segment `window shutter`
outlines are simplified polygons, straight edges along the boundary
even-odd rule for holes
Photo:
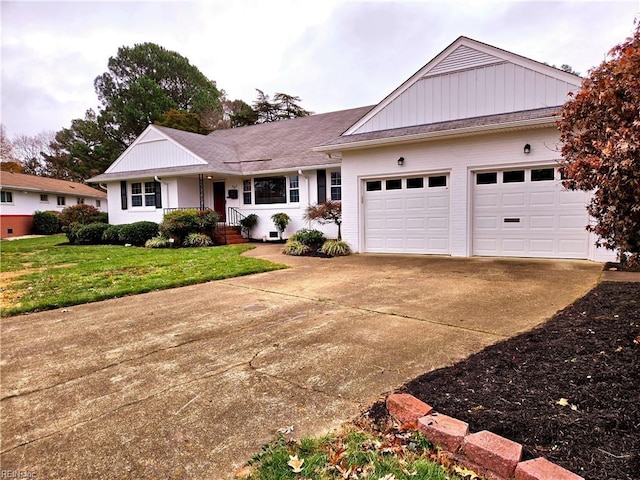
[[[155,181],[154,183],[155,199],[155,204],[156,208],[162,208],[162,203],[161,186],[160,182]]]
[[[322,203],[326,202],[326,190],[327,192],[326,183],[326,170],[317,170],[317,203]]]
[[[126,181],[122,181],[120,182],[121,190],[121,208],[122,210],[126,210],[128,208],[127,203],[127,183]]]

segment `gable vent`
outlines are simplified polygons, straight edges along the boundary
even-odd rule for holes
[[[489,64],[503,63],[504,60],[466,46],[461,45],[439,63],[432,68],[423,78],[453,71],[463,70]]]

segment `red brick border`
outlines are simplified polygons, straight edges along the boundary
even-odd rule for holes
[[[469,434],[467,423],[448,416],[432,412],[432,407],[409,394],[394,393],[388,396],[386,402],[389,413],[397,420],[403,423],[411,423],[417,421],[417,427],[431,442],[440,446],[444,449],[446,457],[490,479],[499,480],[582,480],[585,479],[543,458],[521,461],[522,445],[487,431]]]

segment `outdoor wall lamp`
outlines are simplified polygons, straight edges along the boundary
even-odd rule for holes
[[[531,151],[531,145],[527,143],[527,144],[524,145],[524,154],[529,154]]]
[[[405,160],[404,157],[399,157],[398,161],[397,159],[397,163],[400,167],[401,166],[403,165]]]

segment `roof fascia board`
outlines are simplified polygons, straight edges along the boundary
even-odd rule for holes
[[[409,143],[413,143],[417,141],[443,139],[485,134],[505,131],[512,131],[530,128],[538,128],[551,127],[555,125],[555,118],[551,117],[544,117],[544,118],[524,120],[512,122],[469,127],[433,132],[428,132],[360,141],[349,143],[334,145],[314,147],[312,150],[317,152],[330,153],[340,151],[353,150],[392,144]]]

